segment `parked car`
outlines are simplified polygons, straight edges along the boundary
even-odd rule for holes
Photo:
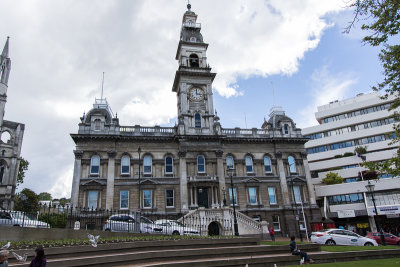
[[[17,211],[11,211],[1,210],[0,213],[0,225],[5,226],[30,227],[28,228],[50,228],[49,224],[38,220],[31,215],[23,212]]]
[[[139,232],[139,228],[138,223],[136,227],[135,219],[133,216],[126,214],[117,214],[109,217],[105,222],[103,229],[104,231],[121,232]],[[142,233],[162,233],[162,227],[157,227],[154,222],[145,217],[141,216],[140,231]]]
[[[399,245],[400,247],[400,238],[392,234],[387,233],[383,233],[385,238],[385,241],[387,245]],[[379,244],[381,244],[381,237],[379,232],[369,232],[367,235],[367,237],[373,239]]]
[[[159,220],[155,221],[155,224],[163,229],[163,233],[169,235],[195,235],[200,236],[199,231],[188,227],[181,223],[175,220],[170,220],[162,219],[164,220]]]
[[[347,230],[339,229],[329,229],[329,230],[317,232],[312,232],[311,237],[311,241],[316,243],[330,245],[342,245],[363,246],[378,246],[377,242],[373,239],[366,237],[361,236],[353,232]]]

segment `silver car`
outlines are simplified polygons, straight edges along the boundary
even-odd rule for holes
[[[126,214],[117,214],[109,217],[105,222],[103,229],[105,231],[120,232],[124,232],[139,233],[137,232],[146,233],[161,233],[162,229],[156,226],[152,221],[145,217],[141,216],[140,229],[139,227],[139,223],[137,223],[134,217],[130,215]]]
[[[38,220],[31,215],[23,212],[17,211],[11,211],[1,210],[0,213],[0,225],[5,226],[30,227],[28,228],[50,228],[49,224]]]
[[[173,235],[194,235],[198,236],[200,235],[198,230],[190,228],[179,222],[175,220],[169,220],[163,219],[165,220],[159,220],[155,221],[155,224],[160,227],[161,227],[164,234]]]

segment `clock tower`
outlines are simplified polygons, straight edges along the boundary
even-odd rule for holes
[[[211,72],[211,69],[207,63],[207,53],[208,44],[204,43],[201,31],[201,24],[197,22],[197,15],[191,9],[190,3],[188,9],[183,16],[181,34],[176,56],[176,60],[178,61],[179,67],[176,73],[172,90],[177,93],[177,103],[179,124],[178,125],[178,135],[215,135],[219,133],[215,120],[219,119],[214,115],[212,84],[216,74]]]

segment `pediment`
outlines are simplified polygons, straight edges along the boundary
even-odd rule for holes
[[[242,181],[245,183],[260,183],[260,180],[256,178],[252,177],[253,178],[250,178],[246,180]]]
[[[159,184],[159,183],[151,179],[146,179],[140,182],[142,183],[139,184],[144,185],[148,185]]]
[[[298,176],[294,176],[296,177],[289,178],[287,181],[290,183],[292,182],[290,181],[297,182],[301,182],[305,183],[306,181],[306,179],[302,177]]]
[[[90,186],[106,185],[106,182],[101,181],[96,179],[92,179],[88,181],[85,181],[81,182],[81,185],[87,185],[85,186],[92,185]]]

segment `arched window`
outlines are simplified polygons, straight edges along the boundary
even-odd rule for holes
[[[226,159],[226,163],[227,169],[234,169],[234,160],[232,156],[227,156]]]
[[[94,130],[96,131],[100,131],[100,127],[101,121],[100,119],[95,119],[94,122]]]
[[[199,67],[199,57],[195,54],[191,54],[189,57],[190,67]]]
[[[121,159],[121,174],[129,174],[130,172],[130,157],[126,155],[124,155]]]
[[[143,159],[143,173],[146,174],[151,174],[152,172],[152,157],[150,155],[146,155]]]
[[[97,155],[95,155],[91,157],[91,161],[90,174],[99,174],[100,162],[100,157]]]
[[[197,158],[197,169],[198,173],[204,173],[205,171],[205,160],[204,156],[200,155]]]
[[[288,158],[288,162],[289,168],[290,173],[294,173],[298,172],[296,170],[296,164],[295,160],[293,156],[289,156]]]
[[[248,156],[245,157],[246,171],[248,173],[253,173],[253,164],[252,157]]]
[[[171,156],[167,156],[165,159],[165,173],[169,174],[173,173],[173,158]]]
[[[4,183],[3,182],[3,179],[4,175],[5,167],[3,163],[0,163],[0,184]]]
[[[265,172],[267,173],[271,173],[272,172],[271,161],[270,157],[269,156],[265,156],[264,159]]]
[[[288,124],[284,124],[284,134],[289,134],[289,128]]]
[[[201,117],[199,113],[196,113],[195,116],[195,128],[201,128]]]

